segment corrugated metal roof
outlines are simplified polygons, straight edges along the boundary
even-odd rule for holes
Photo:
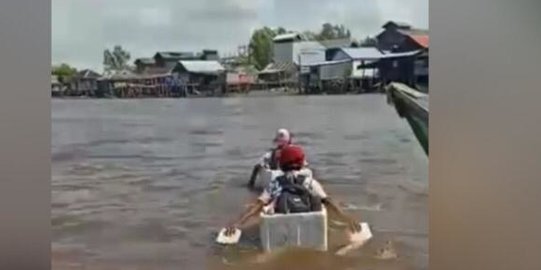
[[[281,41],[288,40],[293,39],[291,40],[297,39],[301,39],[301,37],[299,33],[288,33],[284,34],[278,35],[273,38],[273,41]]]
[[[330,61],[316,62],[308,64],[302,64],[302,66],[319,66],[332,65],[344,63],[349,62],[351,62],[351,60],[333,60],[335,61]]]
[[[378,59],[382,58],[383,54],[382,52],[375,48],[371,47],[362,47],[360,48],[342,48],[342,51],[346,54],[352,59],[356,60],[367,59]]]
[[[382,27],[382,28],[386,28],[390,25],[395,25],[400,29],[407,29],[411,28],[411,24],[410,24],[406,22],[392,21],[387,21]]]
[[[417,54],[421,52],[421,50],[417,50],[415,51],[404,52],[396,53],[389,53],[385,54],[380,58],[396,58],[412,56]]]
[[[410,35],[408,36],[418,44],[424,48],[428,48],[429,46],[429,36],[427,35]]]
[[[136,77],[136,75],[132,72],[129,70],[122,70],[120,71],[115,71],[108,74],[106,74],[100,79],[109,79],[113,80],[118,79],[131,79]]]
[[[140,62],[140,63],[149,65],[154,64],[155,64],[155,62],[154,58],[140,58],[136,59],[134,63]]]
[[[182,60],[178,62],[184,67],[184,68],[190,72],[197,73],[216,73],[220,72],[225,71],[225,69],[218,61],[202,60]]]
[[[76,74],[75,78],[77,78],[82,79],[80,78],[89,79],[96,79],[102,76],[98,73],[89,69],[85,69],[80,71]]]
[[[107,74],[97,80],[104,81],[110,80],[114,81],[135,80],[149,79],[158,78],[162,78],[172,76],[169,74],[148,74],[150,73],[138,74],[132,73],[131,71],[125,70],[123,71],[116,72],[108,74]]]
[[[158,54],[165,59],[181,59],[192,58],[196,57],[194,53],[192,52],[159,52],[158,51],[157,56]]]
[[[429,35],[429,30],[425,29],[421,29],[414,28],[410,29],[400,29],[397,31],[405,35]]]
[[[153,67],[148,67],[144,70],[143,75],[165,75],[170,74],[171,71],[172,70],[166,67],[157,67],[151,66]]]
[[[273,73],[290,71],[295,71],[296,69],[296,67],[294,63],[290,62],[281,62],[279,63],[271,63],[266,66],[263,70],[259,72],[260,74]]]

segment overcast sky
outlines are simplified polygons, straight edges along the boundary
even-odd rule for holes
[[[421,28],[428,28],[428,0],[52,0],[52,60],[53,64],[65,62],[80,68],[91,68],[101,72],[102,64],[103,50],[119,43],[132,54],[132,59],[140,57],[150,57],[157,51],[198,51],[205,48],[218,50],[222,55],[236,51],[237,46],[248,43],[252,30],[265,25],[273,27],[282,26],[289,30],[319,30],[323,23],[343,24],[350,29],[354,38],[358,39],[378,33],[382,24],[388,20],[404,21]]]

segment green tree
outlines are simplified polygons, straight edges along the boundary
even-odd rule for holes
[[[343,25],[334,25],[330,23],[324,23],[321,30],[317,36],[318,41],[319,40],[323,40],[336,39],[349,38],[351,37],[351,33],[349,29],[345,28],[345,26]]]
[[[109,49],[104,50],[104,57],[103,61],[104,67],[105,72],[111,73],[109,72],[121,71],[129,68],[129,61],[131,57],[130,53],[125,50],[120,46],[116,45],[111,52]]]
[[[274,31],[276,35],[286,34],[287,32],[287,30],[286,29],[282,27],[279,27]]]
[[[318,34],[311,31],[305,31],[301,33],[306,40],[313,41],[318,39]]]
[[[250,55],[250,59],[253,63],[257,69],[261,70],[270,63],[272,56],[272,51],[273,39],[277,34],[279,32],[287,32],[282,28],[278,28],[276,31],[268,27],[264,27],[254,31],[251,37],[249,45]]]
[[[377,45],[377,39],[373,38],[374,37],[367,36],[360,44],[361,47],[376,47]]]
[[[77,72],[77,69],[67,64],[63,63],[59,65],[57,65],[52,67],[52,72],[51,70],[52,75],[56,75],[60,83],[66,83],[70,81]]]

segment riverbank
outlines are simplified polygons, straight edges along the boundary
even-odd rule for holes
[[[287,96],[331,96],[354,95],[371,94],[378,93],[382,93],[381,91],[363,92],[355,92],[333,93],[328,93],[324,92],[320,93],[303,93],[296,89],[277,88],[269,90],[255,90],[243,93],[236,92],[223,94],[224,95],[193,95],[185,97],[162,96],[162,97],[151,96],[145,97],[129,97],[121,98],[113,96],[107,97],[85,96],[52,96],[51,99],[75,99],[73,100],[82,99],[184,99],[207,98],[219,98],[242,97],[264,97]]]

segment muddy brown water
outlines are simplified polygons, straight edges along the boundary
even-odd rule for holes
[[[405,120],[400,119],[381,94],[352,96],[241,97],[237,98],[118,100],[52,100],[52,269],[345,269],[428,269],[428,222],[427,218],[428,162]],[[254,262],[259,256],[257,226],[247,229],[240,244],[234,247],[222,247],[213,242],[216,232],[240,211],[256,194],[245,189],[252,164],[269,146],[274,131],[282,126],[294,131],[296,141],[305,146],[310,163],[328,193],[342,204],[350,214],[370,223],[375,237],[367,246],[344,257],[314,251],[292,250],[281,252],[259,263]],[[333,224],[330,231],[330,251],[338,249],[345,241],[341,228]],[[390,249],[398,257],[388,256]]]

